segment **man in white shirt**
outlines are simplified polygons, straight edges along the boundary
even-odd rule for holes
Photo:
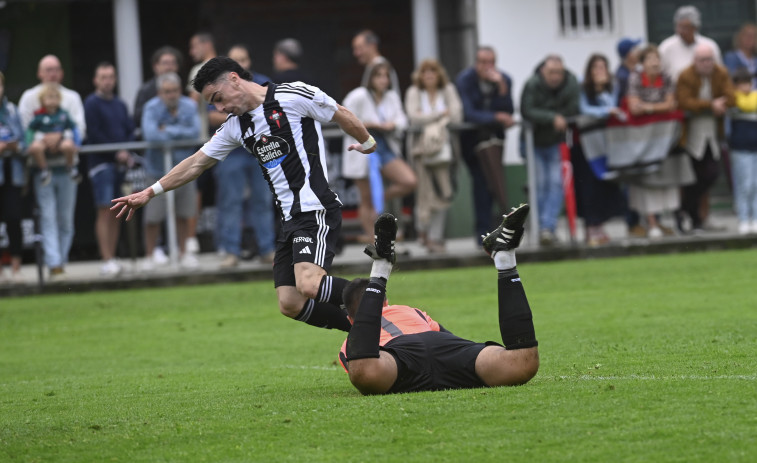
[[[23,93],[19,102],[19,113],[22,125],[25,129],[34,117],[34,112],[41,107],[38,95],[43,85],[47,83],[54,83],[58,85],[62,97],[61,104],[61,108],[68,112],[74,120],[82,138],[85,138],[86,130],[86,125],[82,100],[79,94],[75,91],[64,87],[61,83],[63,79],[64,75],[62,66],[58,58],[54,55],[46,55],[39,61],[37,76],[40,81],[39,84],[27,90]]]
[[[674,82],[678,79],[679,74],[693,62],[696,46],[703,43],[708,44],[714,51],[716,64],[723,64],[720,48],[715,41],[698,33],[701,26],[701,14],[695,6],[687,5],[677,9],[674,15],[675,34],[661,42],[659,49],[664,73],[671,77]]]
[[[40,211],[41,231],[45,263],[50,271],[50,280],[65,280],[64,267],[67,261],[74,234],[74,216],[77,193],[77,183],[66,170],[62,162],[64,157],[57,153],[49,152],[47,156],[51,174],[51,181],[42,182],[39,170],[35,170],[33,178],[36,198]],[[78,93],[61,85],[64,73],[59,59],[53,55],[46,55],[39,62],[37,75],[41,83],[23,92],[19,104],[19,112],[23,128],[26,129],[37,111],[41,108],[39,93],[44,84],[56,84],[61,94],[61,108],[69,113],[76,125],[81,136],[76,142],[77,146],[85,136],[86,126],[85,115],[82,100]],[[61,142],[62,133],[49,133],[44,135],[45,145],[54,147]]]

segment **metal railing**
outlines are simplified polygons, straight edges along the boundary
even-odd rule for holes
[[[148,149],[160,149],[163,153],[163,167],[165,172],[169,171],[174,167],[173,160],[173,149],[177,148],[200,147],[205,143],[205,140],[197,139],[192,140],[180,140],[164,142],[151,142],[145,141],[88,145],[84,145],[80,148],[79,153],[84,154],[119,151],[122,150],[134,151]],[[166,192],[166,233],[168,244],[168,251],[170,265],[175,268],[178,267],[179,259],[179,248],[177,240],[176,217],[176,210],[174,200],[175,194],[174,189]]]
[[[528,202],[530,206],[529,224],[527,234],[529,241],[533,243],[538,243],[539,226],[538,221],[539,214],[536,193],[536,182],[534,148],[533,127],[527,120],[515,120],[513,125],[504,131],[519,127],[524,130],[526,162]],[[452,123],[447,126],[450,131],[459,134],[460,132],[478,129],[486,127],[496,128],[501,127],[497,124],[479,124],[467,122],[461,122],[459,123]],[[323,135],[327,138],[335,138],[343,136],[343,134],[336,124],[328,124],[323,126]],[[417,133],[422,131],[422,126],[411,126],[406,129],[406,133]]]
[[[174,148],[201,147],[208,140],[200,139],[185,140],[162,142],[139,141],[90,145],[84,145],[80,148],[79,153],[85,155],[96,153],[111,152],[123,150],[132,151],[140,151],[148,149],[157,149],[162,150],[163,154],[164,169],[167,173],[173,167],[172,154]],[[174,268],[178,267],[179,257],[175,218],[174,190],[166,192],[167,209],[166,226],[169,262]],[[528,180],[528,200],[532,210],[529,220],[528,235],[530,240],[536,244],[538,235],[538,208],[536,200],[535,177],[535,170],[527,167]],[[526,147],[526,162],[528,167],[534,165],[533,134],[530,124],[524,121],[517,121],[512,127],[521,126],[525,129]],[[336,123],[322,125],[322,132],[325,139],[341,138],[344,134]],[[448,127],[451,131],[458,134],[463,131],[479,129],[487,125],[462,122],[451,124]],[[422,130],[422,126],[409,126],[405,132],[410,133],[417,133]]]
[[[89,145],[84,145],[80,148],[79,153],[85,155],[96,153],[121,151],[119,150],[138,151],[149,149],[158,149],[162,151],[164,168],[166,172],[173,168],[173,152],[174,148],[201,147],[208,140],[202,139],[159,142],[140,141]],[[538,243],[539,226],[538,221],[538,204],[536,194],[536,179],[533,128],[529,122],[524,120],[516,120],[512,128],[520,126],[524,132],[525,152],[525,157],[527,176],[528,201],[531,208],[527,233],[528,239],[533,243]],[[175,220],[176,216],[174,200],[174,191],[166,192],[167,210],[166,214],[169,262],[174,268],[178,267],[178,246]],[[344,135],[337,124],[331,123],[322,125],[323,137],[329,139],[340,138]],[[485,125],[464,122],[447,125],[451,131],[458,134],[463,131],[479,129]],[[744,113],[736,111],[729,111],[727,115],[731,120],[744,120],[757,122],[757,113]],[[422,130],[422,126],[411,126],[405,131],[409,133],[417,133]],[[38,253],[37,264],[42,269],[43,263]],[[44,283],[41,270],[39,276],[41,285]],[[577,118],[570,118],[568,122],[575,123]]]

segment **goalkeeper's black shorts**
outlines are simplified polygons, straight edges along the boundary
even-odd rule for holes
[[[388,392],[393,393],[420,391],[487,387],[475,372],[475,362],[480,352],[488,345],[500,345],[496,343],[478,343],[460,338],[448,332],[427,331],[421,333],[402,335],[393,339],[381,348],[391,354],[396,361],[398,369],[397,379]]]

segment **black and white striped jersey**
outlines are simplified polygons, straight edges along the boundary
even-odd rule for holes
[[[326,152],[320,123],[331,121],[337,109],[336,102],[318,88],[299,82],[281,84],[268,83],[265,101],[260,106],[241,116],[229,115],[224,123],[200,150],[208,156],[223,161],[230,151],[241,145],[258,159],[275,198],[276,204],[283,220],[288,222],[296,213],[328,209],[341,206],[340,198],[329,188],[325,156]]]

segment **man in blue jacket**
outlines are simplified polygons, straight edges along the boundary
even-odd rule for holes
[[[145,105],[142,118],[142,128],[145,141],[172,141],[197,139],[200,135],[200,118],[197,112],[197,105],[191,98],[181,95],[181,81],[176,73],[170,72],[157,77],[158,96],[148,101]],[[175,193],[175,205],[178,242],[181,258],[181,266],[188,268],[197,268],[199,264],[196,257],[186,250],[186,241],[191,232],[192,220],[197,214],[197,187],[194,181],[177,189]],[[152,270],[155,264],[160,264],[154,258],[153,252],[156,246],[162,222],[166,219],[167,211],[166,197],[160,197],[145,208],[145,248],[146,258],[143,264],[143,270]],[[149,149],[146,153],[148,175],[155,179],[161,178],[166,172],[162,149]],[[172,153],[172,166],[177,165],[196,150],[192,147],[186,148],[173,148]]]
[[[127,164],[132,162],[130,153],[124,149],[115,152],[95,153],[88,155],[86,159],[97,214],[95,230],[100,253],[103,263],[100,270],[101,276],[112,277],[121,273],[121,265],[116,261],[115,257],[119,236],[120,222],[110,210],[110,199],[122,193],[121,189]],[[94,144],[126,142],[134,140],[134,123],[128,112],[126,105],[115,93],[116,79],[116,69],[112,63],[103,62],[96,67],[93,82],[96,90],[85,99],[84,106],[87,125],[87,144]]]
[[[475,233],[477,237],[484,235],[493,227],[492,217],[498,217],[507,211],[507,202],[502,159],[504,146],[505,130],[514,124],[512,115],[514,110],[511,92],[512,82],[509,76],[496,68],[496,53],[491,46],[480,46],[476,53],[476,60],[474,66],[461,72],[457,78],[456,83],[463,105],[465,121],[481,125],[478,128],[462,132],[460,138],[463,158],[471,173],[474,200],[475,220]],[[497,216],[492,214],[492,206],[495,199],[499,208]]]

